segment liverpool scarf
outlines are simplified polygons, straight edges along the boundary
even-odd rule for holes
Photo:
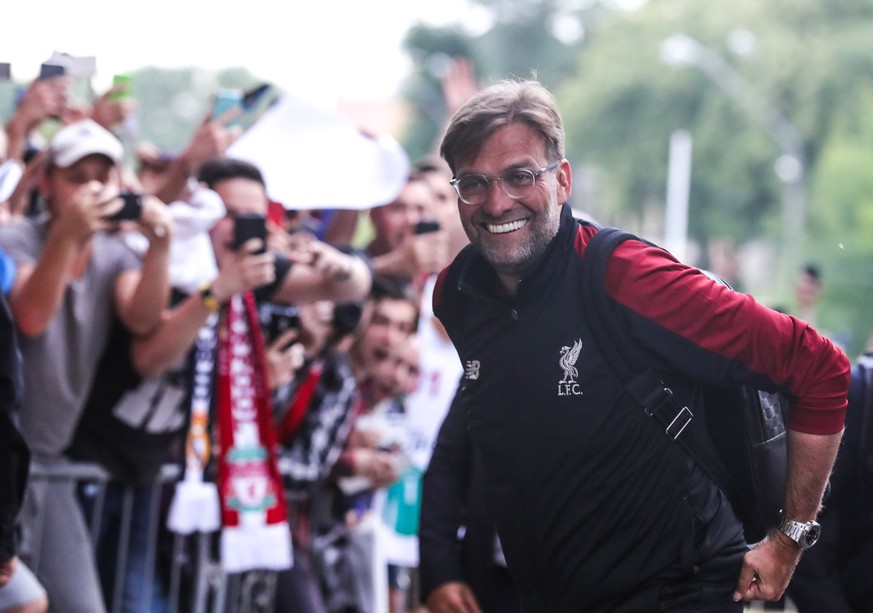
[[[265,351],[252,293],[233,295],[219,331],[218,348],[216,399],[218,425],[218,487],[222,505],[221,559],[223,568],[229,572],[240,572],[257,568],[279,570],[291,567],[291,541],[281,477],[278,470],[276,454],[276,439],[270,408],[269,384],[266,379]]]
[[[253,295],[249,293],[233,295],[218,323],[217,336],[212,345],[211,362],[216,364],[214,391],[216,422],[213,426],[217,467],[217,497],[220,502],[221,536],[221,564],[224,571],[233,573],[254,569],[282,570],[292,565],[292,548],[282,484],[276,461],[276,439],[270,408],[269,385],[266,379],[264,344],[258,323]],[[186,481],[200,481],[196,489],[201,490],[209,486],[202,483],[203,450],[209,443],[198,439],[202,434],[202,402],[192,403],[192,422],[186,454]],[[205,359],[196,359],[195,367],[194,399],[213,386],[199,386],[197,380],[209,368]],[[177,519],[191,516],[197,505],[176,504],[180,497],[180,483],[172,507],[189,507],[178,512],[170,525],[191,523]]]

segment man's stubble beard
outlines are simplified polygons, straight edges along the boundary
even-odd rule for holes
[[[465,232],[473,245],[498,274],[519,279],[536,267],[553,239],[557,233],[560,221],[560,208],[553,193],[548,205],[541,215],[535,217],[526,227],[529,232],[528,239],[512,253],[504,254],[488,248],[485,241],[481,240],[480,235],[468,229],[466,221],[464,225]]]

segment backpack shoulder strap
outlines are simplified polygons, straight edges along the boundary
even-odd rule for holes
[[[706,438],[702,415],[697,418],[701,423],[688,428],[695,416],[689,408],[677,402],[672,392],[654,370],[644,367],[633,344],[615,315],[605,289],[606,268],[610,257],[617,246],[627,240],[645,240],[616,228],[604,227],[595,234],[587,246],[582,259],[581,274],[583,291],[587,293],[585,315],[598,347],[632,399],[643,408],[645,415],[656,420],[664,429],[666,435],[679,443],[722,488],[730,499],[738,491],[729,473],[718,459],[716,452]]]
[[[860,372],[860,392],[859,396],[860,422],[860,436],[858,456],[862,463],[861,470],[858,474],[863,475],[867,469],[866,462],[869,447],[873,438],[873,390],[873,353],[866,353],[857,360],[856,367]]]

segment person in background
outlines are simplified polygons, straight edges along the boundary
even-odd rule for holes
[[[838,455],[820,518],[822,529],[821,543],[803,555],[788,588],[788,594],[800,613],[869,613],[873,607],[873,586],[869,579],[869,570],[873,564],[873,346],[855,361],[852,370],[846,417],[846,431]]]
[[[372,515],[375,492],[396,482],[405,461],[403,445],[406,432],[399,419],[404,418],[402,401],[398,394],[398,386],[405,388],[409,380],[408,355],[403,350],[415,334],[418,318],[418,298],[409,285],[395,278],[384,278],[376,276],[371,294],[364,304],[362,321],[348,353],[358,395],[353,422],[342,452],[331,470],[332,486],[329,493],[332,521],[354,527],[363,525]],[[400,574],[395,568],[389,574],[389,588],[400,588],[398,581]],[[372,573],[372,566],[365,572]]]
[[[161,325],[151,336],[134,340],[133,362],[137,370],[145,377],[157,377],[190,359],[188,367],[200,372],[214,362],[216,348],[206,352],[202,347],[203,338],[214,338],[212,321],[225,312],[233,296],[252,293],[256,308],[262,316],[280,305],[302,307],[320,301],[344,301],[360,299],[369,289],[371,276],[367,261],[354,254],[348,254],[316,240],[305,240],[284,255],[268,250],[262,239],[252,239],[240,245],[234,243],[234,230],[237,218],[245,214],[264,217],[267,211],[268,199],[262,175],[257,167],[243,161],[219,157],[204,164],[198,172],[198,179],[221,198],[228,212],[210,229],[211,254],[217,266],[217,275],[183,298],[166,312]],[[294,332],[269,339],[263,360],[267,369],[263,374],[276,392],[301,364],[292,355],[298,346]],[[206,428],[208,438],[219,435],[216,424],[198,424],[192,403],[189,424],[189,443],[196,428]],[[180,380],[187,391],[196,391],[197,387],[190,374]],[[263,321],[269,329],[270,317]],[[192,459],[186,452],[186,465]]]
[[[326,608],[318,574],[312,556],[313,531],[327,513],[323,508],[318,516],[320,496],[331,480],[331,472],[342,451],[351,426],[358,401],[357,387],[347,357],[347,345],[359,323],[361,308],[359,301],[337,304],[330,301],[318,301],[298,306],[299,326],[293,340],[304,349],[303,365],[295,370],[293,380],[274,389],[273,404],[279,446],[279,465],[284,479],[294,551],[294,565],[290,570],[280,572],[277,578],[275,608],[277,612],[291,611],[324,612]],[[272,363],[284,364],[283,355],[273,351]]]
[[[815,264],[809,263],[804,265],[798,273],[794,286],[797,309],[797,316],[814,326],[818,325],[818,305],[823,291],[821,273],[820,268]]]
[[[0,613],[46,613],[48,605],[45,591],[28,567],[17,559],[17,521],[25,490],[29,470],[30,452],[16,425],[16,415],[23,392],[21,362],[14,323],[4,294],[0,294]]]
[[[776,600],[782,596],[809,536],[814,541],[815,520],[842,434],[850,362],[840,350],[805,323],[762,306],[643,241],[625,241],[607,262],[605,291],[645,364],[668,380],[681,402],[693,402],[693,387],[680,383],[700,379],[719,385],[755,384],[793,397],[788,426],[788,479],[781,525],[751,549],[725,495],[684,450],[644,416],[608,365],[583,315],[588,298],[580,282],[582,257],[597,228],[574,219],[568,203],[572,186],[572,167],[564,157],[564,130],[554,97],[537,81],[503,81],[480,91],[454,114],[439,151],[453,171],[460,218],[471,243],[438,278],[433,307],[453,341],[466,371],[458,401],[468,413],[470,437],[483,465],[489,505],[509,569],[526,611],[678,610],[742,611],[742,600]],[[565,394],[560,382],[570,380],[579,385]],[[564,354],[575,344],[580,353],[568,360]]]
[[[69,462],[64,453],[73,435],[115,315],[135,335],[149,334],[157,327],[169,295],[167,272],[172,225],[164,204],[154,197],[142,197],[139,219],[119,222],[110,218],[122,208],[120,166],[124,150],[116,137],[93,121],[85,118],[58,131],[50,142],[38,184],[47,214],[36,218],[21,218],[0,228],[0,244],[16,262],[17,275],[10,293],[10,304],[20,336],[25,370],[25,393],[21,409],[21,430],[33,453],[35,464],[60,468]],[[34,560],[33,569],[45,587],[52,606],[69,613],[104,611],[89,535],[70,480],[30,480],[22,513],[22,558]],[[125,244],[121,234],[134,228],[147,239],[148,248],[141,259]]]
[[[449,261],[449,235],[437,224],[425,230],[419,223],[437,221],[433,208],[434,195],[428,183],[412,174],[398,196],[390,203],[372,208],[369,214],[375,234],[365,249],[372,259],[375,273],[380,276],[398,278],[410,284],[420,276],[437,272]]]

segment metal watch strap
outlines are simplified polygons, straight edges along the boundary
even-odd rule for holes
[[[790,519],[781,514],[781,519],[778,527],[780,531],[797,544],[801,549],[805,550],[813,546],[817,541],[819,537],[821,529],[820,525],[816,521],[800,522]]]

